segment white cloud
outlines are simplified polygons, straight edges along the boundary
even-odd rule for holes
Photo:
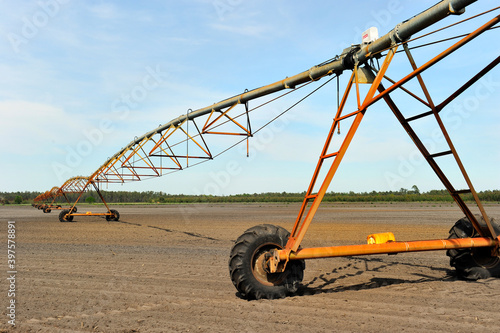
[[[1,149],[8,153],[12,153],[18,155],[33,155],[42,154],[48,150],[52,151],[51,147],[62,138],[71,138],[82,123],[80,119],[76,121],[61,109],[47,104],[38,103],[19,100],[0,101],[0,113],[2,121],[0,123],[0,132],[3,139],[3,144]]]

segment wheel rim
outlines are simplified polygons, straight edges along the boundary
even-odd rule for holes
[[[496,267],[499,263],[500,259],[499,257],[491,256],[491,251],[489,248],[483,249],[478,249],[480,248],[476,249],[472,252],[472,256],[475,262],[479,265],[486,268]]]
[[[264,285],[268,286],[272,286],[281,285],[285,279],[288,274],[286,272],[280,273],[268,273],[265,269],[266,256],[271,250],[276,249],[282,249],[282,247],[276,244],[269,243],[262,245],[255,250],[252,256],[252,273],[258,282]]]

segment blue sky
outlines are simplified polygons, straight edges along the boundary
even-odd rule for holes
[[[435,1],[356,1],[356,11],[351,2],[208,0],[176,1],[92,1],[67,0],[0,1],[0,117],[1,153],[3,157],[0,166],[0,191],[48,190],[74,175],[88,176],[108,158],[133,139],[192,109],[204,107],[236,94],[292,76],[341,53],[344,47],[360,41],[361,31],[376,25],[381,36],[397,24],[431,6]],[[298,192],[306,190],[335,111],[336,88],[334,81],[250,141],[252,152],[248,159],[244,149],[234,149],[210,162],[159,178],[131,184],[109,185],[108,190],[145,190],[192,194],[226,194],[277,191]],[[369,109],[329,190],[336,191],[398,190],[416,185],[423,191],[443,188],[438,179],[418,155],[411,141],[385,105],[378,104]],[[443,112],[445,122],[477,190],[500,189],[498,142],[500,138],[498,104],[500,82],[498,67]],[[498,55],[498,43],[490,43],[499,35],[497,30],[486,34],[424,76],[434,98],[439,102]],[[438,151],[444,144],[429,121],[418,125],[421,138]],[[451,23],[496,6],[494,1],[481,0],[468,8],[462,17],[450,17],[435,27]],[[428,39],[434,40],[469,31],[491,18],[489,15]],[[423,63],[450,43],[414,50],[417,62]],[[402,53],[392,63],[391,75],[397,79],[408,72],[408,65]],[[254,117],[256,122],[279,112],[288,106],[285,102],[273,104]],[[410,115],[426,110],[402,97],[400,101]],[[451,168],[451,179],[459,189],[463,182]],[[341,91],[345,86],[349,72],[341,76]],[[443,167],[454,167],[443,159]]]

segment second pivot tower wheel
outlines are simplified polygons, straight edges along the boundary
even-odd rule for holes
[[[113,209],[111,210],[110,211],[111,215],[106,215],[106,220],[109,221],[118,221],[120,217],[120,215],[118,211]]]

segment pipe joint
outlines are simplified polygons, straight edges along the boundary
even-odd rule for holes
[[[399,34],[400,30],[400,28],[404,22],[403,23],[399,23],[392,31],[390,34],[390,39],[393,45],[403,42],[406,40],[407,40],[412,36],[408,36],[406,39],[402,38]]]
[[[459,9],[455,9],[452,2],[450,2],[449,5],[449,10],[450,14],[455,15],[460,15],[464,13],[465,13],[465,8],[463,7]]]
[[[352,45],[351,47],[344,49],[344,50],[341,55],[340,58],[342,62],[343,69],[348,69],[353,70],[355,65],[358,61],[356,54],[361,48],[360,45]]]

